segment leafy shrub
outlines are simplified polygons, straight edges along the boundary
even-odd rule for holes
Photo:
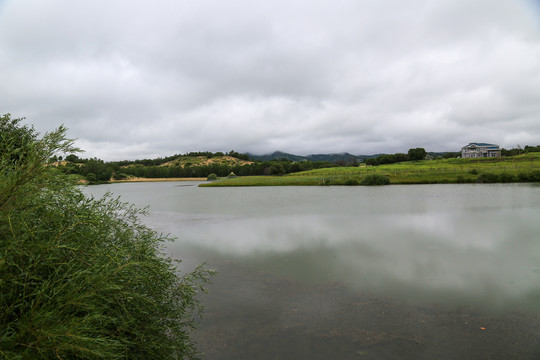
[[[344,183],[344,185],[352,186],[357,185],[359,185],[359,183],[357,179],[351,178],[352,179],[347,179]]]
[[[390,182],[389,177],[384,175],[374,174],[370,174],[366,176],[361,180],[360,184],[363,185],[388,185]]]
[[[468,180],[463,177],[465,176],[459,175],[457,178],[456,182],[459,183],[466,183],[467,181]]]
[[[113,175],[113,179],[118,180],[124,180],[128,178],[128,177],[129,176],[124,173],[116,173],[116,171]]]
[[[197,350],[188,335],[195,325],[194,317],[201,309],[196,296],[199,288],[208,280],[210,272],[199,266],[194,272],[180,276],[173,260],[162,256],[162,245],[167,239],[141,224],[139,217],[144,212],[109,197],[98,200],[85,197],[76,186],[52,167],[46,165],[46,160],[58,152],[74,152],[72,142],[65,139],[63,127],[39,140],[33,129],[19,125],[21,119],[11,120],[9,114],[0,117],[0,219],[0,351],[2,359],[193,359]]]
[[[524,172],[520,172],[519,174],[518,172],[518,180],[522,182],[528,182],[529,180],[529,173]]]
[[[217,180],[218,178],[216,174],[214,173],[212,173],[207,176],[207,180],[210,181]]]
[[[517,181],[517,177],[515,175],[505,172],[504,172],[499,175],[499,181],[506,183],[516,182]]]
[[[87,181],[88,180],[91,183],[96,183],[98,181],[97,177],[95,173],[87,173],[85,177]]]
[[[477,169],[471,169],[473,170],[469,170],[469,173],[473,175],[477,175],[478,173]]]
[[[534,182],[540,182],[540,170],[534,170],[529,173],[529,181]]]
[[[500,177],[496,174],[492,173],[483,173],[478,176],[477,181],[479,183],[496,183],[500,181]]]
[[[518,175],[518,177],[519,181],[526,182],[540,182],[540,170],[534,170],[530,172],[520,172]]]

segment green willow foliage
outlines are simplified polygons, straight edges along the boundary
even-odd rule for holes
[[[20,124],[21,119],[12,119],[8,113],[0,118],[0,359],[197,359],[197,351],[189,336],[202,310],[196,296],[211,276],[211,271],[199,266],[193,273],[178,275],[176,263],[161,253],[163,242],[169,240],[141,224],[139,218],[144,212],[108,196],[102,199],[88,198],[53,167],[44,165],[55,154],[75,151],[72,141],[66,139],[63,127],[39,139],[33,129]]]

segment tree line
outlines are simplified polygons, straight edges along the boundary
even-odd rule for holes
[[[413,161],[424,160],[428,154],[424,148],[410,148],[407,154],[401,153],[390,154],[386,154],[371,158],[365,160],[366,165],[370,166],[374,166],[388,164],[403,162],[408,161]]]
[[[365,164],[369,166],[373,166],[403,162],[408,161],[416,161],[426,159],[430,156],[424,148],[410,148],[407,154],[401,153],[389,154],[385,154],[370,158],[364,160]],[[523,149],[518,145],[517,147],[509,150],[505,149],[501,149],[501,156],[514,156],[531,152],[540,152],[540,145],[536,146],[532,146],[526,145]],[[457,158],[461,156],[461,152],[446,152],[439,157],[444,158]]]
[[[310,170],[341,166],[359,166],[358,161],[300,161],[296,162],[285,158],[266,161],[256,161],[245,165],[216,163],[205,165],[182,165],[163,166],[181,156],[197,157],[202,156],[209,158],[228,156],[243,160],[250,160],[249,155],[237,153],[233,150],[228,153],[216,152],[191,152],[184,155],[175,155],[156,159],[130,160],[107,162],[97,158],[83,159],[72,153],[64,158],[66,162],[60,162],[59,168],[63,173],[80,175],[92,183],[108,182],[112,179],[121,180],[131,176],[149,178],[179,178],[206,177],[211,174],[215,174],[219,177],[224,177],[232,173],[241,176],[266,175],[281,175]],[[363,160],[365,165],[372,166],[390,164],[408,161],[416,161],[426,159],[430,154],[423,148],[412,148],[406,153],[385,154]],[[510,150],[502,149],[502,156],[513,156],[528,152],[540,152],[540,145],[536,146],[525,146],[522,150],[520,147]],[[443,158],[458,158],[462,152],[447,152],[442,155]],[[61,161],[62,157],[51,157],[50,162]]]
[[[49,160],[58,164],[58,169],[66,174],[76,174],[82,176],[91,183],[98,183],[110,181],[111,179],[122,180],[130,176],[149,178],[180,178],[205,177],[213,173],[220,177],[226,176],[233,173],[239,176],[266,175],[283,175],[296,172],[338,166],[337,164],[325,161],[313,161],[295,162],[286,159],[266,161],[262,162],[258,161],[246,165],[215,163],[195,166],[185,165],[162,166],[167,162],[174,161],[178,156],[148,160],[123,161],[107,162],[97,158],[83,159],[71,154],[65,157],[64,163],[61,158],[55,157]],[[247,159],[246,154],[230,153],[226,154],[212,153],[212,157],[223,156],[233,156],[242,160]],[[189,156],[207,156],[211,153],[196,152],[187,154]]]
[[[141,166],[133,166],[120,169],[124,174],[139,177],[153,178],[198,177],[206,177],[210,174],[215,174],[219,177],[224,177],[232,173],[241,176],[268,175],[283,175],[297,172],[336,166],[336,164],[321,161],[315,162],[305,161],[307,162],[293,162],[289,160],[283,159],[261,162],[254,162],[250,164],[240,165],[231,165],[214,163],[214,164],[195,166],[151,166],[147,167]]]

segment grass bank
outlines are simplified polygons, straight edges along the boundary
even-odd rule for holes
[[[391,184],[425,184],[448,183],[479,183],[530,182],[540,182],[540,153],[530,153],[517,156],[497,158],[426,160],[368,167],[344,167],[319,169],[280,176],[254,176],[220,180],[199,186],[206,187],[233,186],[296,186],[356,185],[361,185],[363,180],[366,176],[375,174],[387,177]]]

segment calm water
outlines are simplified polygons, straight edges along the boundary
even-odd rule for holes
[[[117,184],[87,187],[85,191],[99,197],[108,190],[127,202],[150,207],[151,213],[144,221],[152,227],[178,238],[166,248],[174,256],[182,259],[185,271],[202,261],[219,271],[207,295],[202,296],[207,310],[196,336],[208,359],[540,359],[540,187],[532,185],[441,185],[362,187],[294,187],[198,188],[194,182]]]

